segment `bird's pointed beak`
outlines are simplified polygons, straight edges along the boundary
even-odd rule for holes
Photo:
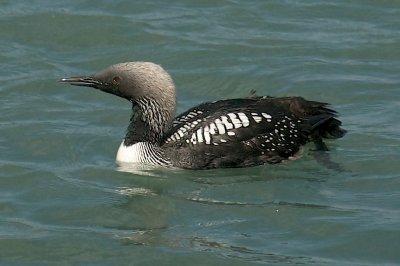
[[[99,89],[101,89],[105,84],[101,81],[92,76],[82,76],[78,77],[72,77],[66,78],[62,78],[57,82],[63,83],[67,83],[71,85],[78,86],[82,86],[91,87]]]

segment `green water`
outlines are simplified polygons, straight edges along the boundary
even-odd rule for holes
[[[375,265],[400,263],[400,111],[400,1],[321,1],[317,0],[257,1],[79,1],[0,1],[0,265],[245,265],[254,263],[272,265]],[[114,162],[115,154],[129,121],[130,104],[124,100],[87,88],[66,86],[55,81],[61,77],[93,73],[115,62],[150,60],[163,65],[172,75],[177,87],[179,113],[202,101],[246,96],[252,88],[259,94],[276,96],[299,95],[310,99],[332,103],[348,132],[345,138],[328,143],[331,157],[344,171],[331,170],[316,161],[311,146],[307,146],[301,159],[285,164],[242,169],[195,171],[160,169],[138,171],[134,173],[120,172]]]

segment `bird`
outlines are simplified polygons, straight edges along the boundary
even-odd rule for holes
[[[337,117],[337,113],[328,103],[307,100],[299,96],[272,97],[268,96],[258,96],[253,93],[247,97],[204,102],[176,116],[176,89],[173,79],[161,65],[151,62],[135,61],[115,64],[92,75],[77,76],[59,79],[59,82],[77,86],[89,87],[124,98],[132,103],[132,112],[126,134],[117,152],[116,161],[118,163],[173,167],[188,169],[234,168],[281,163],[296,157],[300,153],[302,146],[309,142],[314,142],[319,149],[329,150],[322,139],[335,139],[343,137],[346,132],[341,126],[341,122]]]

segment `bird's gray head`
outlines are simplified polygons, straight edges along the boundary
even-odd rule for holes
[[[66,83],[73,85],[91,87],[122,97],[132,102],[134,109],[139,114],[134,114],[132,119],[138,119],[147,126],[150,133],[154,130],[155,137],[158,141],[170,125],[175,115],[176,101],[175,87],[172,79],[168,73],[159,65],[149,62],[129,62],[116,64],[98,72],[92,76],[84,76],[65,78],[60,79],[59,82]]]

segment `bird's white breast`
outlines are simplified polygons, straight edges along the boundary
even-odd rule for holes
[[[143,143],[141,142],[128,146],[125,145],[123,140],[121,144],[121,146],[120,144],[116,157],[116,161],[118,162],[133,163],[139,163],[143,162]]]
[[[169,160],[165,156],[162,150],[157,146],[148,142],[139,142],[132,145],[126,146],[123,141],[120,146],[117,153],[116,161],[120,163],[134,163],[152,165],[170,165]]]

